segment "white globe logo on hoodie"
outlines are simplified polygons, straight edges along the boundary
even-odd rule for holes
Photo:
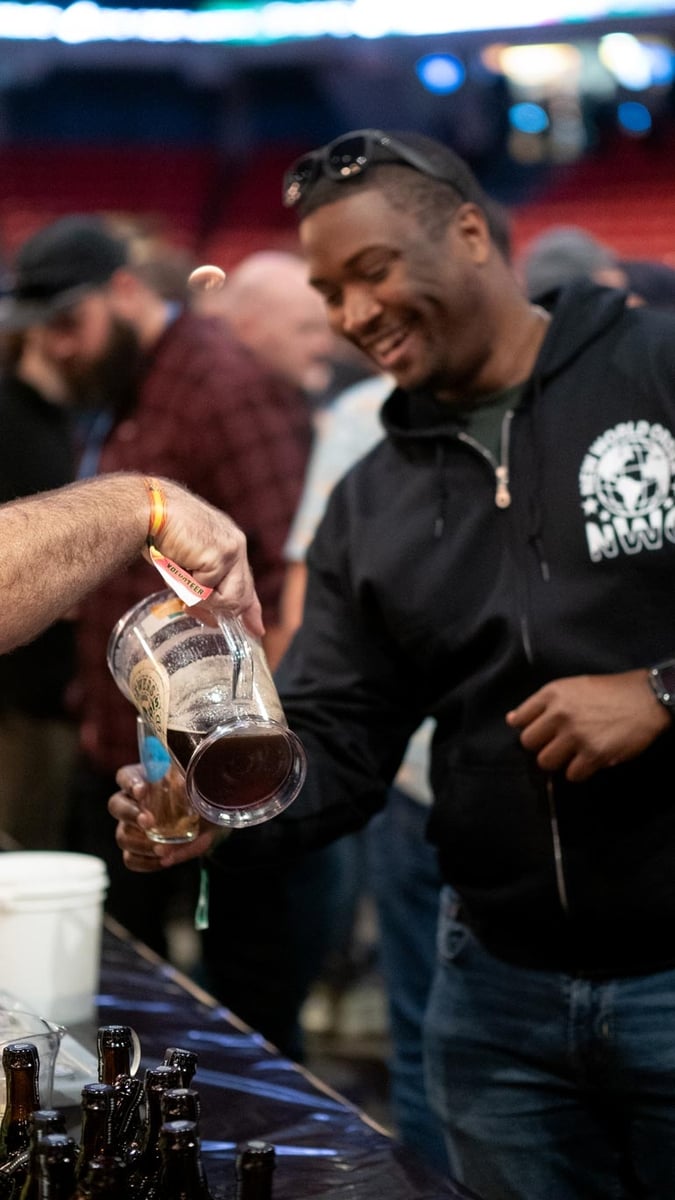
[[[642,420],[621,423],[597,438],[583,460],[579,478],[582,507],[586,520],[586,537],[592,562],[615,557],[621,552],[633,555],[645,549],[660,549],[665,541],[675,541],[674,483],[675,479],[675,438],[664,426]]]

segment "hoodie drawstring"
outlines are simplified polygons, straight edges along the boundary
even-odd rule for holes
[[[442,441],[437,441],[435,448],[435,460],[437,503],[433,529],[433,536],[436,541],[442,537],[445,526],[445,517],[447,501],[447,488],[445,470],[445,449]]]

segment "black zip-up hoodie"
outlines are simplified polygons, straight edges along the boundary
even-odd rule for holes
[[[513,962],[598,976],[646,971],[675,964],[675,788],[672,783],[675,734],[663,734],[641,757],[576,784],[540,771],[504,715],[549,680],[567,676],[621,672],[675,656],[675,320],[668,314],[625,307],[624,294],[583,284],[563,292],[521,403],[503,422],[501,462],[470,440],[448,407],[396,390],[383,407],[386,438],[338,484],[309,555],[306,620],[276,677],[287,717],[308,750],[308,780],[299,799],[275,821],[233,837],[217,852],[235,864],[320,843],[363,824],[383,803],[410,734],[427,713],[437,719],[431,773],[435,798],[428,827],[445,877],[459,893],[464,918],[490,951]]]

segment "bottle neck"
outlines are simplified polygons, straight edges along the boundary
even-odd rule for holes
[[[130,1047],[118,1046],[103,1047],[99,1059],[99,1081],[108,1084],[114,1084],[119,1079],[130,1075]]]
[[[235,1162],[237,1183],[236,1200],[271,1200],[273,1173],[276,1164],[274,1147],[269,1143],[262,1141],[251,1141],[242,1148],[237,1155]]]
[[[28,1119],[39,1106],[38,1077],[36,1069],[24,1067],[10,1070],[7,1080],[7,1102],[2,1124],[5,1128],[14,1121]]]
[[[112,1114],[101,1110],[87,1110],[83,1113],[82,1122],[80,1148],[78,1158],[78,1178],[82,1174],[88,1163],[92,1158],[113,1154]]]

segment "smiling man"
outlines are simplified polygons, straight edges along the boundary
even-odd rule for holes
[[[585,283],[562,292],[551,316],[526,300],[508,264],[502,223],[464,163],[446,147],[417,135],[364,130],[348,134],[293,164],[285,179],[285,203],[296,206],[311,279],[325,300],[332,326],[396,379],[381,414],[386,436],[336,487],[309,553],[304,622],[277,674],[287,717],[309,752],[308,782],[299,800],[269,825],[234,836],[213,852],[224,869],[327,840],[364,824],[383,804],[411,733],[427,715],[436,719],[430,775],[434,796],[428,830],[449,890],[441,909],[438,964],[426,1018],[426,1063],[429,1098],[445,1127],[453,1174],[486,1200],[665,1197],[675,1189],[675,807],[667,785],[674,754],[675,579],[675,322],[670,314],[626,307],[624,293]],[[145,870],[180,857],[142,848],[134,801],[121,793],[110,801],[128,866]]]

